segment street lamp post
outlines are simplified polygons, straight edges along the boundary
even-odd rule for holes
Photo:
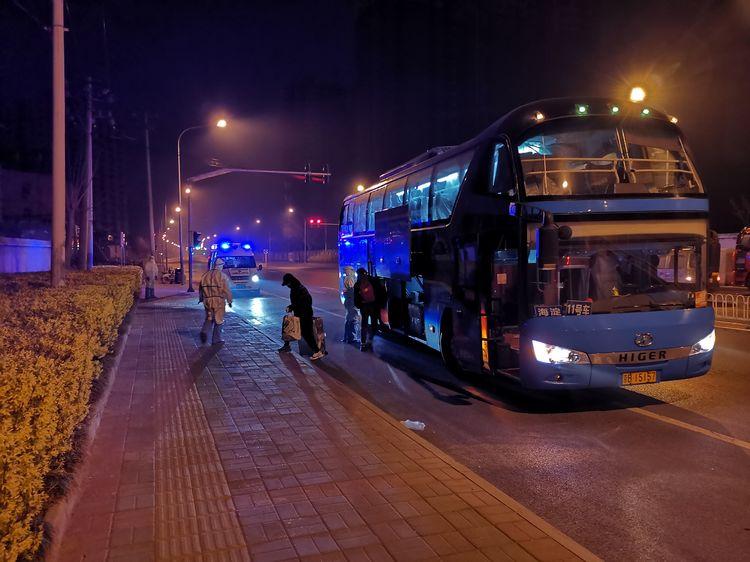
[[[189,240],[188,263],[188,287],[187,292],[194,292],[193,281],[193,255],[194,249],[192,241],[192,222],[191,217],[192,213],[191,196],[192,189],[188,187],[184,189],[188,200],[188,209],[187,224]]]
[[[182,193],[181,168],[181,140],[184,134],[189,131],[209,127],[206,125],[197,125],[182,130],[178,136],[177,143],[177,160],[178,182],[178,205],[182,206]],[[180,262],[180,268],[184,278],[184,260],[182,220],[180,215],[178,219]],[[227,128],[227,121],[224,119],[219,119],[215,125],[219,128]],[[190,255],[189,263],[192,264],[192,251]],[[192,268],[188,275],[192,280]],[[192,284],[187,291],[193,291]]]

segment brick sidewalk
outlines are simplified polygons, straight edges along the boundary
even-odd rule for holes
[[[175,297],[138,306],[134,313],[122,357],[96,436],[78,473],[71,514],[60,536],[55,537],[49,558],[59,560],[458,560],[552,560],[595,559],[590,553],[341,384],[295,355],[278,356],[275,343],[237,314],[228,314],[224,347],[201,347],[196,336],[203,315],[192,297]]]

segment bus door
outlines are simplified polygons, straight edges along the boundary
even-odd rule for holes
[[[489,338],[491,343],[490,350],[492,367],[513,375],[513,370],[518,368],[519,337],[518,326],[519,309],[518,304],[518,253],[516,249],[504,249],[495,251],[492,265],[490,331]]]
[[[481,295],[478,290],[478,251],[476,238],[461,242],[457,241],[455,247],[455,279],[452,310],[452,314],[449,327],[452,333],[451,353],[464,369],[474,372],[481,372],[481,349],[478,343],[481,339],[480,326]]]
[[[374,213],[374,236],[372,237],[370,249],[371,273],[378,276],[385,282],[388,296],[388,311],[390,327],[405,334],[409,333],[409,301],[407,287],[411,282],[411,240],[408,207],[400,206]]]

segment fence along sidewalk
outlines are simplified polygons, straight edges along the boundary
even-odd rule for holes
[[[736,322],[750,323],[750,296],[724,293],[708,293],[708,302],[713,307],[717,320]]]

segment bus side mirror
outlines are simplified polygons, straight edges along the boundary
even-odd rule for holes
[[[258,271],[262,271],[263,267],[263,265],[262,264],[258,264],[257,269]]]
[[[545,212],[542,226],[537,229],[536,236],[537,262],[537,266],[539,270],[552,270],[556,269],[559,259],[559,243],[560,237],[558,232],[558,228],[555,224],[553,214],[549,212]]]

